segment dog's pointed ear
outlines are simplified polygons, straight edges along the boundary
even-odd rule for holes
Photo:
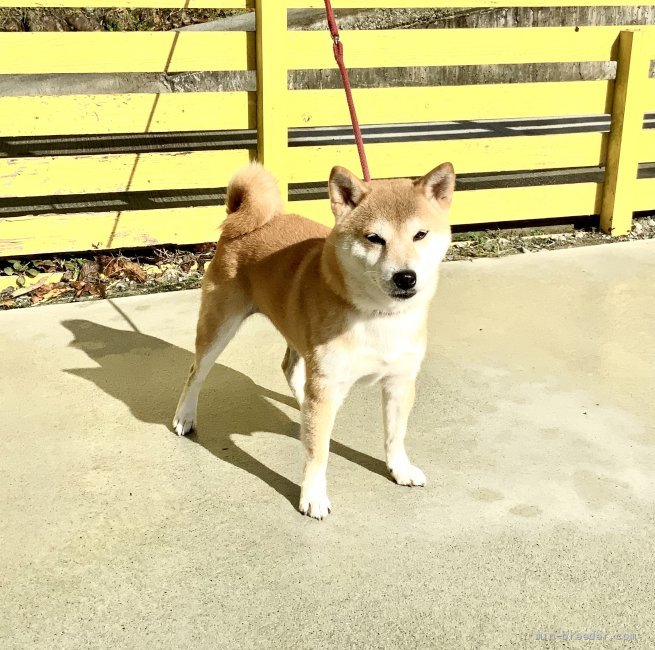
[[[414,181],[414,185],[423,193],[428,200],[432,201],[436,201],[441,208],[446,209],[450,207],[455,186],[455,174],[453,165],[449,162],[445,162],[435,168],[421,178]]]
[[[331,171],[328,184],[331,207],[337,223],[349,214],[364,198],[370,191],[370,187],[345,168],[336,165]]]

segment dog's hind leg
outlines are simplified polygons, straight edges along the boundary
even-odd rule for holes
[[[236,333],[242,323],[254,310],[240,288],[222,283],[203,290],[200,312],[197,329],[195,359],[191,367],[179,400],[173,422],[173,428],[180,437],[195,428],[199,394],[203,383],[218,357]]]
[[[305,363],[303,358],[292,348],[288,345],[282,364],[282,368],[292,393],[301,408],[304,400],[305,384],[306,377],[305,372]]]

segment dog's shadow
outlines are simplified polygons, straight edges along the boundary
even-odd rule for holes
[[[63,323],[75,337],[70,345],[86,353],[99,367],[71,369],[65,371],[94,383],[103,391],[126,404],[139,421],[164,425],[173,436],[171,423],[181,388],[193,358],[192,353],[155,337],[135,331],[115,329],[85,320],[68,320]],[[216,457],[256,476],[287,499],[296,508],[299,497],[299,486],[271,469],[239,447],[232,438],[236,434],[247,435],[255,432],[266,431],[295,438],[299,437],[299,425],[269,400],[297,408],[294,398],[259,386],[244,374],[217,363],[204,384],[200,399],[199,414],[199,431],[186,437],[212,453]],[[333,440],[330,451],[372,472],[388,477],[385,465],[382,461]]]

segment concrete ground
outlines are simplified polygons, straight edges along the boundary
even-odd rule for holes
[[[655,401],[655,240],[445,265],[408,442],[411,457],[429,476],[426,488],[401,488],[388,480],[383,462],[379,397],[376,388],[356,389],[342,410],[335,429],[328,479],[334,514],[321,523],[296,512],[301,464],[297,413],[279,367],[284,343],[265,320],[255,317],[243,329],[211,373],[201,399],[198,436],[186,440],[171,433],[170,422],[191,355],[198,297],[195,291],[12,311],[0,314],[1,414],[4,425],[0,442],[0,648],[410,648],[655,647]],[[605,640],[563,640],[562,634],[609,634]],[[545,643],[537,634],[560,635]]]

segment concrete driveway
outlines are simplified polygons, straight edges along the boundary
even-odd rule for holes
[[[298,414],[280,371],[283,341],[264,319],[252,318],[211,373],[201,398],[198,436],[184,440],[171,433],[170,421],[191,356],[198,297],[194,291],[0,313],[1,415],[0,460],[0,648],[410,648],[655,647],[655,341],[655,240],[444,265],[440,296],[433,309],[429,350],[419,384],[407,449],[429,478],[426,488],[400,488],[388,480],[384,466],[378,389],[358,388],[345,404],[336,426],[328,475],[333,514],[321,523],[296,513],[302,459],[298,439]],[[593,642],[575,635],[609,635]]]

